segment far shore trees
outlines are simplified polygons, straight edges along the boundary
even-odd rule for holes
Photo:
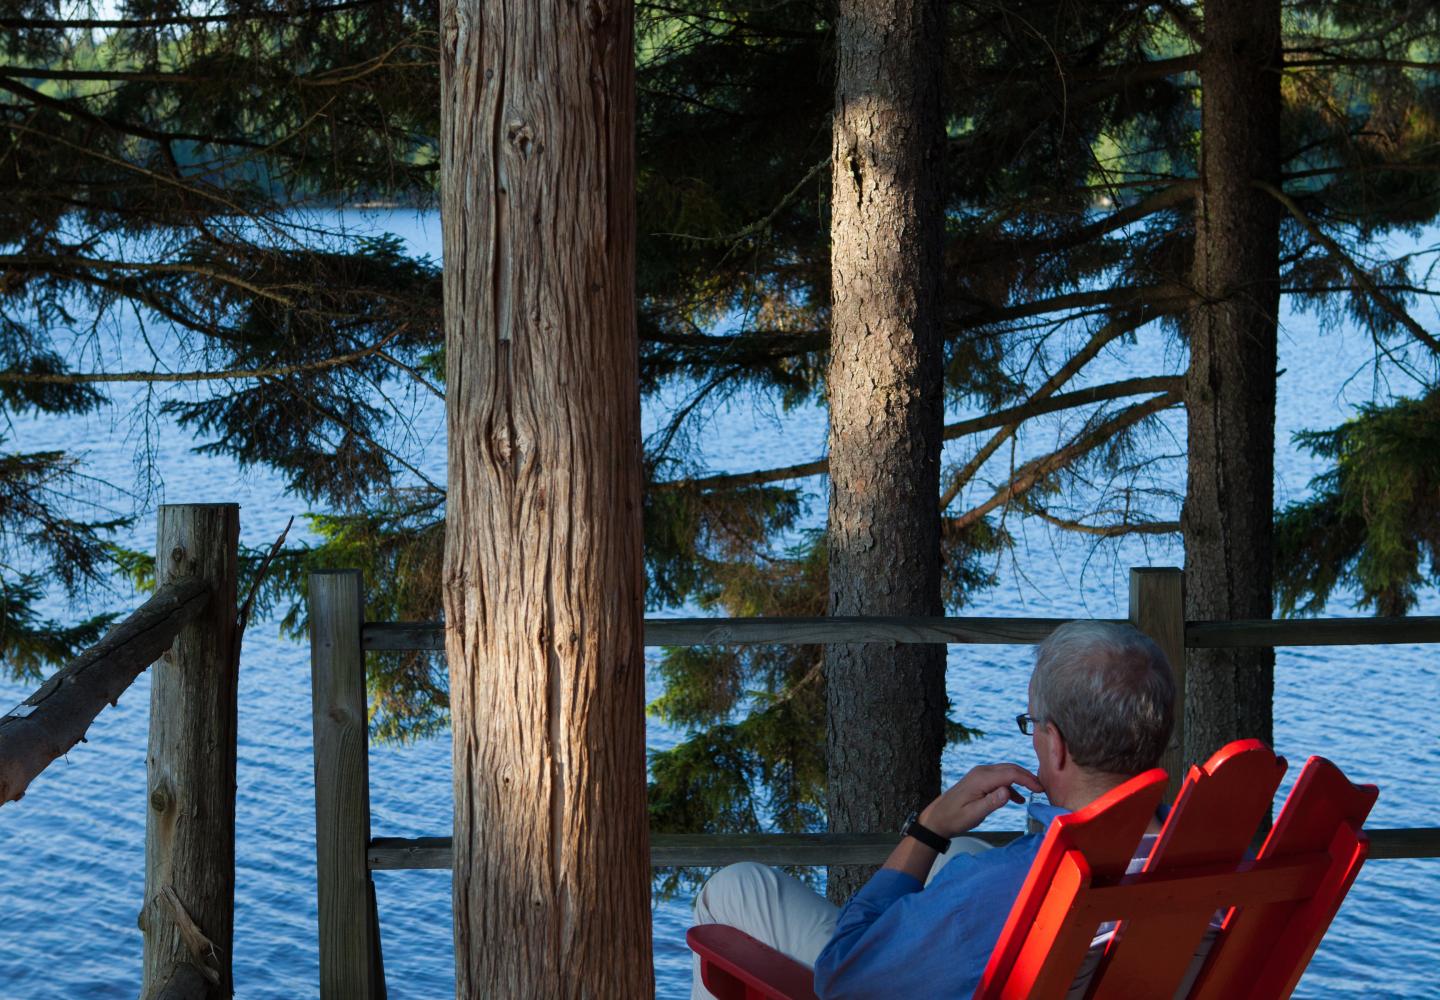
[[[653,995],[645,761],[640,412],[635,296],[633,5],[578,5],[546,0],[445,0],[441,15],[442,179],[448,452],[444,593],[453,739],[454,835],[453,902],[457,998],[639,998]]]

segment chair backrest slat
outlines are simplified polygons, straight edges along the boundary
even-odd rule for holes
[[[1379,794],[1375,785],[1353,785],[1333,763],[1320,757],[1310,757],[1257,858],[1263,862],[1322,852],[1331,860],[1307,899],[1247,907],[1229,914],[1215,950],[1190,995],[1198,1000],[1238,997],[1289,997],[1362,865],[1369,846],[1361,828]]]
[[[1073,906],[1076,897],[1094,878],[1113,882],[1123,876],[1147,827],[1154,815],[1168,778],[1164,770],[1152,769],[1126,782],[1079,811],[1058,817],[1048,830],[1000,936],[974,997],[995,1000],[999,998],[1039,995],[1034,989],[1038,984],[1071,980],[1097,927],[1080,925]],[[1062,869],[1086,880],[1075,886],[1067,880],[1055,880]],[[1075,942],[1084,939],[1079,955],[1074,955]]]
[[[1233,866],[1242,861],[1271,805],[1287,764],[1257,739],[1233,742],[1212,757],[1202,768],[1192,767],[1143,871],[1152,874],[1210,865]],[[1206,908],[1192,886],[1178,889],[1177,904],[1170,913],[1150,914],[1122,925],[1108,946],[1089,992],[1093,999],[1173,996],[1184,980],[1215,913],[1215,907]]]
[[[1166,775],[1157,769],[1132,779],[1078,812],[1058,818],[1049,829],[975,994],[976,1000],[1059,1000],[1071,989],[1099,924],[1121,921],[1087,989],[1088,1000],[1187,995],[1193,1000],[1245,997],[1269,1000],[1289,996],[1365,858],[1366,842],[1360,829],[1377,795],[1375,787],[1352,785],[1334,765],[1317,757],[1310,760],[1256,859],[1244,857],[1285,770],[1285,762],[1256,740],[1232,743],[1190,774],[1142,872],[1126,877],[1126,868],[1159,801]],[[1211,924],[1219,913],[1227,914],[1217,936]]]

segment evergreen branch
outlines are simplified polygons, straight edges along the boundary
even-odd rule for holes
[[[0,18],[0,29],[23,31],[28,30],[90,30],[113,29],[131,30],[143,28],[187,27],[266,20],[288,20],[347,11],[374,5],[379,0],[349,0],[341,3],[307,8],[286,7],[274,10],[255,10],[242,13],[200,15],[176,15],[165,17],[118,19]]]
[[[1192,200],[1199,187],[1198,179],[1188,178],[1176,182],[1124,208],[1117,210],[1104,218],[1065,233],[1042,240],[1005,243],[1006,254],[1025,255],[1063,251],[1106,235],[1147,217],[1179,206]],[[981,244],[977,248],[988,255],[994,249],[989,245]]]
[[[645,0],[641,0],[636,7],[646,12],[654,11],[666,15],[671,19],[692,22],[707,26],[722,25],[756,37],[814,41],[821,31],[798,31],[771,25],[757,25],[741,19],[723,17],[711,11],[697,11]]]
[[[1068,359],[1064,365],[1032,394],[1028,403],[1032,406],[1038,405],[1051,396],[1107,346],[1118,338],[1144,324],[1150,317],[1142,311],[1135,315],[1113,320],[1100,328],[1081,349]],[[1007,422],[976,453],[965,465],[952,476],[949,484],[941,494],[940,509],[944,511],[974,475],[1002,444],[1016,433],[1024,417],[1020,417]]]
[[[238,610],[232,652],[232,662],[238,663],[244,634],[249,623],[256,604],[256,600],[266,579],[273,561],[282,548],[294,521],[293,514],[255,570],[250,587]]]
[[[315,361],[275,367],[216,371],[202,370],[183,372],[155,372],[137,371],[110,373],[98,372],[76,373],[30,373],[11,371],[0,371],[0,383],[61,384],[128,382],[163,383],[209,381],[217,380],[274,378],[344,366],[369,356],[383,353],[383,348],[397,337],[407,328],[408,324],[401,324],[374,345],[347,353]]]
[[[950,440],[1002,426],[1013,421],[1022,421],[1031,417],[1101,401],[1160,391],[1174,393],[1184,384],[1182,376],[1150,376],[1118,381],[1028,402],[946,426],[942,433],[942,440]],[[827,473],[829,460],[822,459],[806,463],[751,472],[666,481],[650,484],[651,490],[700,489],[707,490],[740,488]]]
[[[1294,217],[1313,239],[1328,251],[1351,275],[1355,281],[1375,302],[1435,353],[1440,354],[1440,340],[1423,328],[1399,302],[1384,293],[1359,264],[1333,239],[1323,232],[1319,225],[1304,212],[1295,200],[1275,186],[1260,180],[1252,180],[1252,184],[1274,198]]]
[[[152,83],[170,85],[200,85],[215,83],[212,76],[169,71],[108,70],[96,68],[74,69],[59,69],[43,66],[0,65],[0,76],[20,80],[24,79],[87,82]],[[252,74],[251,85],[282,84],[315,87],[331,87],[352,83],[385,69],[412,69],[428,67],[431,63],[393,63],[389,61],[396,52],[415,44],[412,38],[393,44],[384,52],[349,66],[338,67],[311,75],[290,75],[267,78]]]
[[[299,86],[322,87],[346,85],[358,81],[385,69],[409,69],[432,68],[438,65],[438,53],[434,62],[413,63],[393,63],[389,61],[396,52],[416,44],[414,39],[408,38],[393,45],[382,53],[352,65],[337,67],[309,76],[298,76],[293,79]]]
[[[1198,71],[1200,64],[1200,53],[1195,53],[1163,59],[1141,61],[1127,68],[1111,67],[1111,75],[1106,75],[1103,70],[1095,71],[1102,81],[1069,96],[1065,103],[1069,106],[1082,106],[1122,92],[1134,84],[1157,79],[1162,79],[1192,71]]]
[[[363,441],[413,475],[430,491],[443,495],[445,490],[415,465],[393,450],[380,442],[366,430],[328,407],[322,405],[310,395],[303,392],[288,382],[279,382],[281,386],[303,407],[316,413]],[[334,451],[340,450],[338,443],[327,439],[318,431],[317,436]]]
[[[1283,181],[1300,180],[1316,177],[1355,173],[1356,174],[1393,172],[1398,173],[1431,173],[1440,171],[1440,163],[1378,161],[1294,171],[1282,172],[1281,177]]]
[[[187,84],[201,84],[214,81],[208,77],[161,71],[154,72],[92,69],[73,70],[34,66],[0,65],[0,78],[93,82],[133,82]]]
[[[738,356],[740,349],[752,345],[765,349],[764,358],[780,358],[823,350],[828,346],[828,338],[825,330],[796,332],[759,330],[752,329],[729,335],[718,336],[701,333],[690,334],[674,333],[662,330],[643,331],[640,338],[645,342],[710,351],[729,360]]]
[[[1203,21],[1197,14],[1192,4],[1178,0],[1159,0],[1158,5],[1178,30],[1198,46],[1203,44]]]
[[[73,101],[52,97],[22,84],[11,78],[0,75],[0,88],[39,106],[46,107],[66,115],[104,128],[120,135],[166,142],[177,140],[216,145],[223,145],[254,149],[265,149],[266,145],[237,137],[220,137],[194,133],[164,132],[141,125],[94,113]]]
[[[157,183],[177,188],[183,194],[193,194],[211,201],[238,215],[253,219],[257,217],[239,204],[220,195],[215,189],[190,183],[180,178],[148,169],[136,163],[113,156],[91,146],[72,143],[47,131],[13,123],[6,127],[14,131],[38,136],[81,155],[92,157],[112,166],[135,173]]]
[[[1180,532],[1181,528],[1179,521],[1147,522],[1126,522],[1099,525],[1089,524],[1076,520],[1064,519],[1051,514],[1041,508],[1033,508],[1027,512],[1054,526],[1066,531],[1107,538],[1121,537],[1134,534],[1172,534]]]
[[[1194,304],[1199,299],[1192,290],[1177,284],[1146,286],[1127,286],[1116,289],[1096,289],[1079,292],[1067,293],[1012,306],[982,306],[968,316],[963,317],[956,322],[962,329],[993,325],[1013,320],[1054,313],[1076,308],[1101,307],[1118,310],[1138,306],[1154,306],[1158,312],[1179,312]]]
[[[779,215],[820,171],[831,164],[831,158],[828,156],[814,164],[769,213],[762,218],[745,226],[732,234],[717,236],[703,236],[679,233],[653,233],[652,236],[677,238],[699,243],[732,243],[716,267],[723,263],[747,237],[765,232]]]
[[[983,518],[994,509],[1021,497],[1051,474],[1074,462],[1121,432],[1149,417],[1182,401],[1183,395],[1180,391],[1171,391],[1125,409],[1110,419],[1083,431],[1064,447],[1047,455],[1026,462],[986,501],[950,521],[956,530],[963,530]]]
[[[294,300],[208,266],[188,263],[171,263],[151,261],[114,261],[95,258],[73,257],[58,255],[22,255],[0,255],[0,265],[34,270],[63,268],[103,271],[140,271],[148,274],[161,273],[193,275],[232,285],[257,297],[274,301],[288,308],[295,308]]]
[[[1334,55],[1328,55],[1322,58],[1306,59],[1286,59],[1283,66],[1287,69],[1294,68],[1308,69],[1317,68],[1350,67],[1368,67],[1398,69],[1409,69],[1432,72],[1440,72],[1440,62],[1364,57],[1349,57]],[[1323,52],[1326,50],[1308,49],[1298,49],[1290,51],[1313,52]]]
[[[439,399],[445,400],[445,393],[414,367],[401,361],[387,352],[381,351],[377,353],[381,359],[409,374],[413,380]]]

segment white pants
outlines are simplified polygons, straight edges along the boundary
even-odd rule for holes
[[[694,902],[694,924],[720,923],[734,926],[797,961],[811,967],[832,936],[840,910],[801,881],[773,868],[752,861],[726,866],[705,883]],[[960,854],[975,854],[992,846],[974,837],[954,838],[946,853],[937,857],[926,879],[926,885],[949,860]],[[715,1000],[701,982],[699,955],[693,956],[692,1000]]]

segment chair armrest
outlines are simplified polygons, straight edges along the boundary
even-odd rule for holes
[[[702,924],[690,928],[686,935],[687,945],[700,956],[702,980],[706,988],[720,1000],[817,1000],[813,987],[813,970],[734,927],[720,924]]]

